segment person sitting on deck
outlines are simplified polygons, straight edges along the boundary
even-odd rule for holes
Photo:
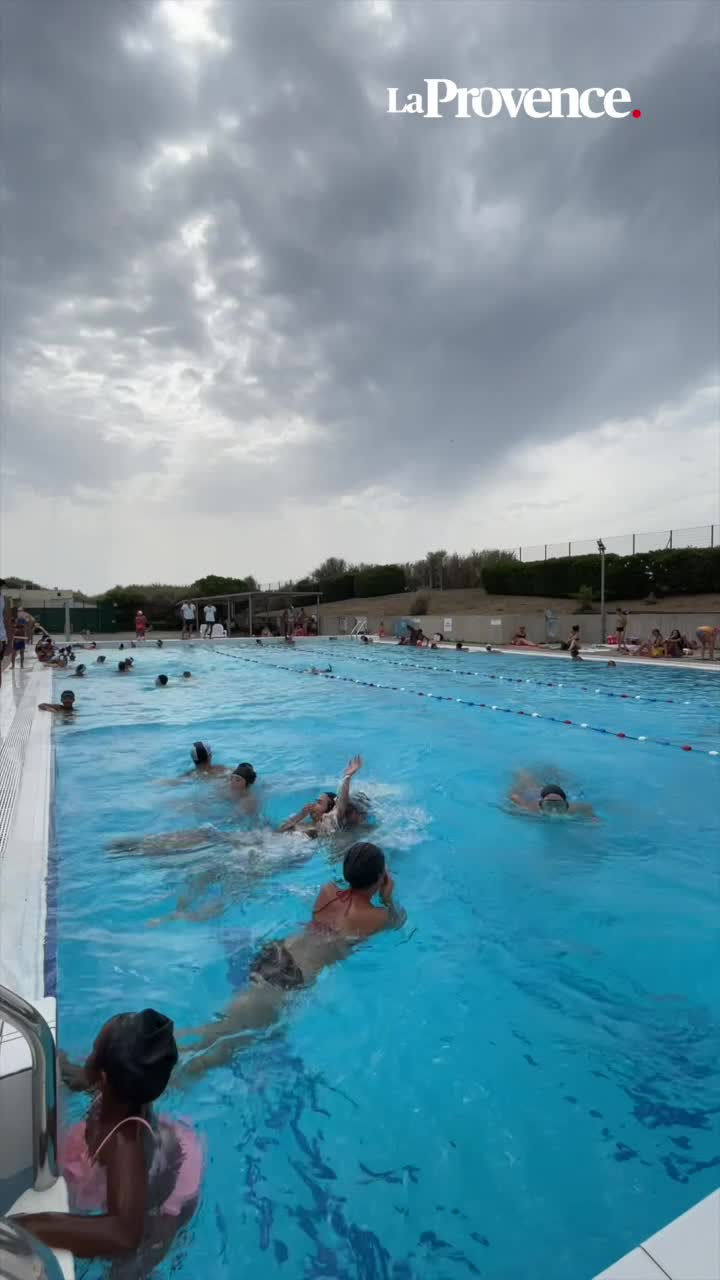
[[[537,647],[531,642],[527,636],[526,626],[521,624],[517,628],[511,640],[511,645],[521,647]]]
[[[658,658],[665,656],[666,652],[665,642],[659,629],[654,627],[648,640],[641,644],[635,653],[635,656]]]

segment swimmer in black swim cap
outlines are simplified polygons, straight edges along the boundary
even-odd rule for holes
[[[517,808],[531,814],[556,817],[579,816],[595,817],[592,807],[588,805],[569,803],[565,790],[558,783],[542,784],[535,776],[528,772],[522,772],[517,777],[509,797],[512,804]]]
[[[168,676],[165,674],[160,674],[156,679],[155,683],[156,687],[166,687],[168,684]]]

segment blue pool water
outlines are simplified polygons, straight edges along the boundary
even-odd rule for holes
[[[400,933],[375,939],[290,1001],[282,1025],[184,1092],[170,1090],[166,1109],[190,1117],[207,1138],[208,1165],[201,1205],[193,1224],[155,1275],[346,1280],[446,1280],[477,1275],[496,1280],[584,1280],[711,1190],[720,1182],[717,933],[720,759],[708,755],[720,738],[720,682],[701,673],[481,654],[425,653],[321,641],[293,650],[226,645],[138,651],[132,678],[91,666],[89,678],[75,684],[80,709],[74,726],[57,726],[58,989],[63,1048],[84,1055],[100,1023],[113,1012],[152,1005],[168,1013],[180,1028],[208,1020],[245,983],[249,961],[264,940],[283,936],[307,918],[319,885],[338,871],[327,848],[313,846],[307,863],[282,867],[297,841],[262,828],[234,855],[212,848],[155,858],[108,854],[111,837],[199,826],[238,827],[237,815],[218,787],[197,783],[177,789],[158,785],[189,767],[189,744],[204,738],[220,762],[252,761],[262,780],[264,815],[274,825],[338,778],[348,757],[360,750],[366,763],[357,784],[368,793],[408,923]],[[504,799],[518,767],[564,783],[572,798],[592,803],[602,820],[594,824],[527,819],[508,812]],[[191,875],[215,865],[223,878],[207,897],[218,913],[204,923],[148,923],[170,912]],[[303,667],[329,661],[340,680],[303,675]],[[530,713],[524,717],[464,704],[470,700]],[[166,691],[152,685],[161,669],[172,676]],[[619,732],[675,744],[617,738]],[[175,680],[186,665],[194,681]]]

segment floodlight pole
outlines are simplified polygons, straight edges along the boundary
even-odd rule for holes
[[[597,542],[598,550],[600,554],[601,564],[600,594],[601,598],[601,643],[605,644],[606,636],[606,614],[605,591],[605,559],[606,547],[600,538]]]

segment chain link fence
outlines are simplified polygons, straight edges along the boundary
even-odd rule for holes
[[[720,525],[709,524],[690,528],[668,529],[652,533],[632,533],[603,539],[607,554],[630,555],[657,550],[689,548],[710,548],[720,546]],[[523,563],[555,558],[592,554],[598,551],[596,538],[522,546],[514,549],[514,553]]]

